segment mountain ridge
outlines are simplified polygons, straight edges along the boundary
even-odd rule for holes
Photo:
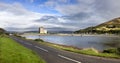
[[[109,21],[102,23],[96,26],[90,27],[76,31],[74,32],[77,33],[120,33],[120,17],[113,19]]]

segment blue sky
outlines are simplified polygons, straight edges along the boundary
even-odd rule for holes
[[[77,30],[91,26],[94,26],[112,19],[115,18],[120,17],[120,3],[119,5],[120,0],[0,0],[0,27],[3,28],[4,28],[9,31],[27,31],[31,30],[33,31],[38,29],[38,27],[42,26],[46,28],[47,30],[52,31],[73,31]]]
[[[57,13],[55,14],[60,13],[56,11],[56,10],[45,7],[38,7],[41,5],[45,3],[46,2],[48,1],[46,0],[0,0],[0,1],[5,3],[12,4],[16,2],[21,4],[22,5],[28,10],[35,12],[44,13]]]

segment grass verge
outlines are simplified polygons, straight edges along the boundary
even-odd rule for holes
[[[4,36],[0,37],[0,63],[45,63],[45,61],[37,55],[36,54],[36,53],[31,50],[28,49],[15,42],[15,41],[6,36],[2,37]]]

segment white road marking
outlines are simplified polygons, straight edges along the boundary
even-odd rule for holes
[[[38,46],[34,46],[37,48],[42,50],[46,52],[47,52],[49,51],[45,49]]]
[[[24,43],[24,44],[31,45],[33,44],[28,43]]]
[[[62,56],[64,55],[58,55],[59,57],[72,61],[78,63],[82,63],[79,61],[75,60],[68,57]]]

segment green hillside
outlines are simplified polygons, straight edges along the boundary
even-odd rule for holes
[[[80,29],[82,30],[75,31],[75,33],[120,33],[120,18],[116,18],[114,19],[109,21],[101,24],[93,27],[89,27],[85,29]]]
[[[6,33],[5,32],[5,30],[1,28],[0,29],[0,34]]]

